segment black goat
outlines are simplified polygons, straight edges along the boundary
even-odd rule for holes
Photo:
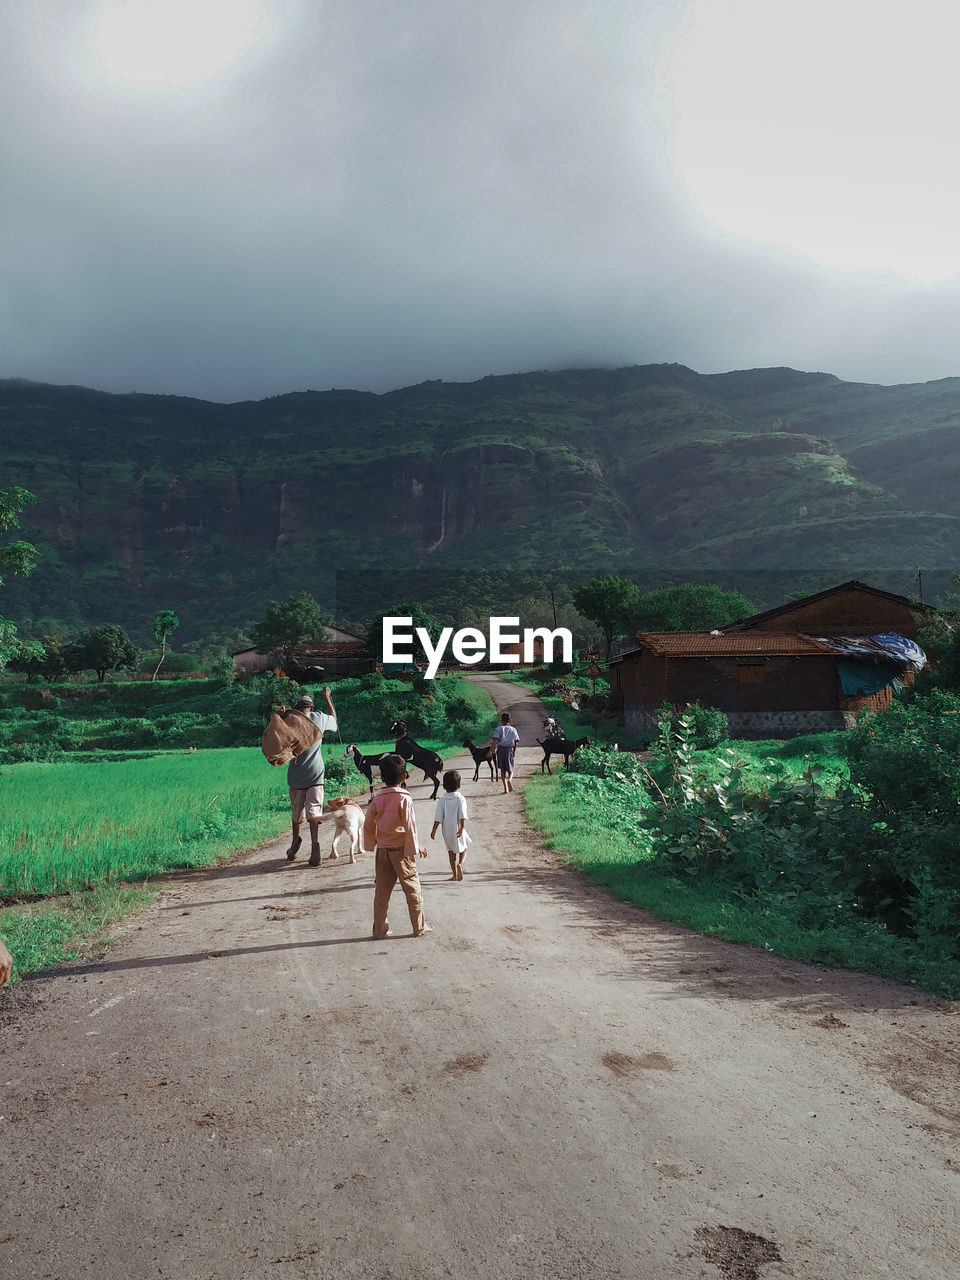
[[[373,795],[373,770],[379,770],[379,763],[385,755],[394,754],[390,752],[383,752],[364,756],[354,744],[350,744],[344,751],[344,758],[352,755],[355,764],[358,769],[368,781],[370,794]],[[405,786],[405,780],[400,784]]]
[[[405,722],[398,720],[391,725],[390,733],[396,736],[395,752],[414,767],[423,769],[425,779],[430,778],[434,783],[434,789],[430,799],[436,799],[440,784],[440,772],[443,768],[443,761],[438,754],[423,747],[409,736]]]
[[[590,739],[586,737],[577,740],[555,737],[549,737],[544,740],[537,740],[538,744],[543,748],[544,754],[541,764],[541,773],[545,764],[548,774],[552,772],[550,768],[550,757],[557,754],[562,755],[564,763],[568,763],[570,757],[581,746],[589,747],[591,743]]]
[[[469,750],[475,762],[475,770],[473,781],[478,781],[479,771],[480,766],[485,762],[490,766],[490,779],[496,781],[500,775],[496,759],[495,747],[490,745],[478,746],[474,745],[470,739],[465,739],[462,745]]]

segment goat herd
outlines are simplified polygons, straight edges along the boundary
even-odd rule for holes
[[[367,780],[372,796],[374,771],[378,772],[381,759],[388,754],[397,754],[410,765],[423,770],[424,778],[432,781],[434,785],[431,799],[437,798],[444,762],[437,753],[422,746],[410,736],[405,721],[397,720],[391,725],[390,732],[395,738],[395,744],[391,751],[365,755],[352,743],[344,750],[344,757],[352,756],[356,767]],[[565,738],[561,730],[541,740],[536,740],[544,752],[541,767],[551,774],[550,761],[552,756],[562,756],[565,764],[579,747],[590,745],[590,739],[585,737],[577,740]],[[491,780],[496,781],[499,777],[494,744],[479,746],[466,739],[462,745],[469,750],[475,764],[473,782],[478,781],[480,767],[485,762],[489,767]]]

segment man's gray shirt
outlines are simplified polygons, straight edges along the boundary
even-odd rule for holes
[[[287,775],[288,786],[301,791],[314,786],[322,786],[325,778],[325,769],[322,754],[322,737],[308,747],[289,763]],[[323,732],[337,730],[337,721],[329,713],[303,712]]]

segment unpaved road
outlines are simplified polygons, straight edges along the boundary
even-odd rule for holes
[[[960,1275],[960,1019],[938,1002],[889,982],[802,965],[667,926],[590,888],[559,866],[524,824],[519,795],[504,800],[487,780],[474,784],[464,768],[473,837],[464,882],[451,883],[445,852],[435,843],[421,869],[432,936],[412,940],[399,890],[390,917],[399,937],[370,942],[373,861],[287,865],[281,840],[228,867],[177,880],[154,907],[125,924],[107,958],[20,985],[5,1002],[0,1090],[3,1209],[0,1219],[0,1274],[7,1280],[129,1277],[410,1280],[456,1277],[514,1280],[729,1276],[737,1280],[953,1277]],[[514,706],[523,742],[532,742],[539,704],[521,689],[488,679],[498,703]],[[419,824],[430,832],[429,788],[416,783]],[[521,778],[537,765],[538,749],[519,752]]]

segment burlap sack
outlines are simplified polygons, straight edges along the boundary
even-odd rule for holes
[[[277,708],[266,727],[262,737],[261,748],[264,755],[271,765],[278,766],[288,763],[321,737],[321,731],[309,717],[294,709],[288,709],[281,706]]]

